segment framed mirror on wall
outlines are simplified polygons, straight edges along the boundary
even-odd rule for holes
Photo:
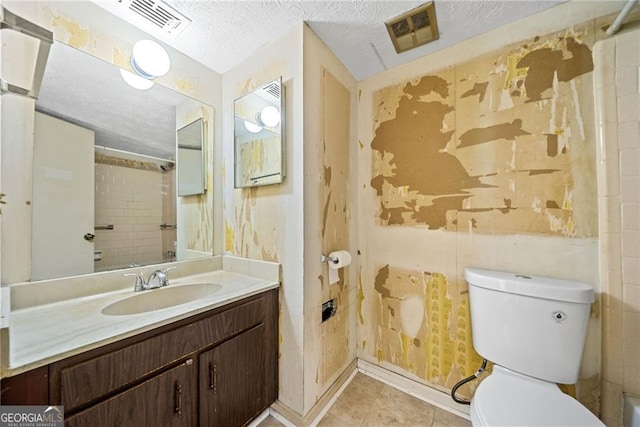
[[[284,87],[282,83],[282,76],[259,87],[234,101],[235,188],[251,187],[281,183],[285,177],[284,162]]]

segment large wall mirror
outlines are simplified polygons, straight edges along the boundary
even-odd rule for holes
[[[213,108],[158,84],[147,90],[134,89],[125,82],[118,67],[57,41],[52,45],[34,112],[27,113],[34,116],[33,158],[24,158],[24,164],[6,164],[4,157],[2,167],[14,171],[14,177],[24,176],[27,170],[33,180],[31,236],[18,237],[31,240],[30,272],[26,275],[29,280],[49,279],[213,255],[213,247],[201,248],[180,247],[180,242],[189,242],[179,234],[193,234],[197,224],[179,223],[180,209],[176,170],[178,140],[188,132],[190,145],[197,143],[198,149],[190,150],[190,163],[198,166],[199,192],[205,191],[203,185],[212,168],[203,155],[213,142]],[[15,266],[3,264],[2,284],[11,283],[6,277],[25,277],[10,271]],[[3,107],[3,127],[13,122]],[[2,233],[3,249],[11,246],[6,233]],[[16,142],[2,139],[3,154],[7,145]],[[25,200],[29,200],[29,185],[24,185]],[[3,230],[13,227],[4,217]],[[21,199],[17,194],[11,194],[12,200]],[[3,171],[3,182],[9,172]]]
[[[283,120],[284,116],[284,88],[280,77],[235,100],[234,105],[235,175],[235,187],[240,188],[281,183],[285,175],[284,162]]]

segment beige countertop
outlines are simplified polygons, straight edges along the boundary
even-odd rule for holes
[[[8,324],[8,338],[0,344],[9,348],[2,348],[2,354],[9,359],[4,364],[3,377],[11,376],[147,331],[239,300],[278,287],[280,281],[274,277],[264,278],[249,275],[250,271],[240,273],[220,270],[173,279],[168,287],[138,292],[133,292],[133,280],[129,288],[18,309],[10,312]],[[220,285],[199,299],[182,304],[143,313],[120,315],[108,315],[101,313],[104,308],[117,301],[145,293],[158,292],[194,283],[214,283]]]

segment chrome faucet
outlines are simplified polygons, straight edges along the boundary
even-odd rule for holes
[[[152,289],[160,287],[164,287],[169,285],[169,279],[167,275],[168,271],[176,268],[175,265],[174,267],[170,267],[164,270],[157,270],[152,273],[149,278],[147,282],[147,289]]]
[[[140,273],[126,273],[122,276],[132,276],[136,277],[136,280],[134,288],[134,292],[137,292],[145,290],[154,289],[161,287],[169,286],[169,279],[167,275],[168,271],[177,268],[174,266],[168,268],[164,270],[156,270],[152,273],[147,281],[145,281],[144,276]]]

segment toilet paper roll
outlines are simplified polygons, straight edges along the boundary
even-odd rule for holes
[[[351,261],[351,256],[349,252],[345,250],[338,250],[330,253],[328,262],[329,266],[329,283],[333,284],[339,281],[339,269],[350,265]]]

